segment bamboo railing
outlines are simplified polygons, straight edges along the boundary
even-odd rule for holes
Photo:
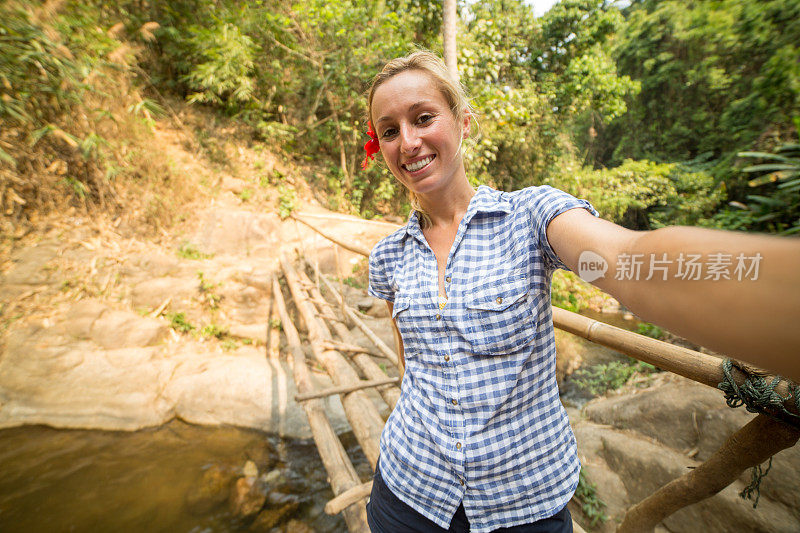
[[[307,327],[315,356],[328,370],[334,382],[348,391],[342,399],[348,419],[374,471],[377,455],[377,443],[383,423],[376,415],[374,404],[350,399],[365,387],[382,387],[381,395],[388,405],[395,406],[400,389],[380,379],[387,377],[362,349],[354,348],[343,320],[348,319],[363,331],[382,355],[397,366],[397,355],[367,327],[355,311],[345,305],[343,297],[309,261],[304,264],[312,269],[339,306],[326,303],[319,290],[303,272],[297,274],[286,259],[282,258],[282,266],[293,297]],[[617,530],[621,533],[649,532],[672,513],[714,495],[734,481],[747,469],[759,465],[779,451],[794,446],[800,437],[800,423],[781,409],[774,408],[758,416],[732,435],[709,459],[687,474],[669,483],[629,509]],[[697,382],[716,388],[724,379],[721,358],[677,346],[618,328],[559,308],[553,307],[553,323],[555,327]],[[326,504],[326,512],[333,514],[355,508],[361,508],[371,489],[371,481],[363,484],[352,484],[346,488],[341,483],[334,488],[335,498]],[[347,244],[298,217],[294,218],[343,248],[367,257],[370,251],[354,243]],[[347,317],[330,321],[341,341],[334,342],[326,325],[320,323],[315,309],[327,315],[337,308],[343,310]],[[733,379],[740,385],[754,372],[769,381],[774,377],[744,364],[738,363],[732,369]],[[789,400],[791,396],[787,383],[782,381],[775,390],[786,400],[783,408],[796,415],[796,406]],[[345,370],[346,360],[335,348],[338,342],[339,351],[348,352],[369,381],[360,380],[353,369]],[[361,419],[361,408],[366,410],[368,422]],[[301,280],[309,294],[302,296]],[[575,531],[583,531],[574,522]]]

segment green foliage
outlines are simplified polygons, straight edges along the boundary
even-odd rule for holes
[[[296,196],[294,190],[284,185],[280,185],[278,189],[279,193],[279,214],[282,220],[283,219],[287,218],[295,208],[295,202]]]
[[[765,191],[758,195],[748,195],[749,204],[748,208],[753,217],[753,226],[767,226],[771,230],[783,234],[794,234],[800,232],[800,143],[787,143],[777,148],[774,153],[750,152],[739,152],[739,157],[764,160],[760,164],[750,165],[741,171],[759,176],[749,181],[749,186]]]
[[[713,177],[701,171],[694,171],[687,166],[674,163],[659,164],[651,161],[640,161],[626,160],[621,166],[609,169],[592,170],[585,168],[575,171],[566,166],[564,175],[549,180],[553,185],[582,198],[589,200],[603,217],[633,229],[647,229],[661,227],[669,224],[694,225],[703,217],[709,215],[721,198],[721,191],[713,189]]]
[[[183,311],[178,313],[168,313],[166,316],[170,321],[172,329],[184,333],[188,333],[194,330],[195,326],[188,322]]]
[[[594,527],[599,524],[607,521],[608,517],[605,513],[606,504],[601,500],[597,494],[597,488],[595,484],[588,481],[582,467],[579,476],[579,482],[574,496],[581,503],[581,510],[589,522],[590,527]]]
[[[581,280],[575,273],[562,270],[558,270],[552,275],[551,292],[551,299],[552,305],[563,308],[576,313],[588,307],[590,300],[604,294],[601,290]]]
[[[245,188],[238,194],[239,198],[243,201],[247,201],[252,197],[253,193],[252,189],[246,188]]]
[[[605,364],[596,365],[586,368],[580,368],[573,373],[572,378],[578,387],[594,396],[603,395],[606,391],[617,389],[624,385],[636,372],[648,373],[654,370],[654,366],[630,359],[626,362],[616,361]]]
[[[222,284],[220,283],[210,283],[205,277],[203,271],[198,271],[197,274],[199,282],[199,286],[198,288],[204,302],[213,310],[218,309],[222,296],[213,291]]]
[[[642,322],[637,325],[637,330],[639,334],[647,336],[656,339],[664,339],[664,331],[659,327],[653,324]]]
[[[216,324],[212,323],[205,326],[201,329],[200,333],[202,337],[207,338],[213,338],[222,339],[228,334],[227,329],[223,328]]]
[[[178,256],[185,259],[195,260],[199,260],[211,258],[214,254],[207,254],[202,252],[193,244],[187,241],[180,246],[177,252]]]
[[[255,82],[253,78],[254,60],[257,53],[257,48],[253,40],[242,32],[239,27],[230,23],[220,21],[211,27],[199,26],[191,26],[187,28],[189,35],[187,42],[193,67],[182,79],[192,91],[188,98],[190,102],[214,103],[228,107],[250,102],[254,95]]]

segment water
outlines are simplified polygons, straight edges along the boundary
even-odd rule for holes
[[[248,460],[254,461],[261,474],[272,473],[269,484],[272,502],[266,508],[276,508],[288,499],[298,500],[299,506],[291,517],[320,532],[347,531],[341,516],[328,516],[323,511],[324,504],[333,496],[315,446],[312,440],[287,440],[256,431],[227,427],[203,427],[174,422],[157,429],[128,432],[77,430],[58,430],[41,426],[28,426],[0,431],[0,531],[5,532],[176,532],[205,533],[251,530],[253,519],[241,519],[234,515],[227,500],[230,488]],[[586,348],[582,353],[585,367],[628,358],[622,354],[576,337]],[[340,436],[363,481],[369,480],[371,470],[351,432]],[[210,472],[225,480],[212,502],[199,497],[199,489]],[[591,397],[567,378],[562,387],[562,398],[580,406]],[[634,331],[638,321],[624,319],[621,314],[594,314],[584,310],[584,315]]]
[[[592,367],[617,361],[630,361],[629,357],[622,353],[577,336],[566,333],[581,347],[580,353],[582,358],[581,369],[587,369]],[[579,387],[571,376],[567,376],[559,386],[561,400],[567,405],[579,408],[596,396]],[[628,319],[623,312],[605,313],[584,309],[579,313],[589,318],[623,329],[636,332],[640,321],[634,318]]]
[[[245,429],[201,427],[175,422],[157,429],[128,432],[61,430],[38,426],[0,430],[0,532],[114,531],[187,532],[249,531],[252,521],[235,517],[227,500],[228,487],[209,502],[197,496],[203,477],[210,469],[216,470],[231,486],[247,460],[252,460],[262,473],[272,472],[270,487],[274,508],[291,499],[301,503],[292,517],[321,532],[347,531],[343,518],[327,516],[321,509],[333,495],[313,441],[288,440]],[[369,478],[369,467],[351,433],[342,436],[344,444],[364,480]]]

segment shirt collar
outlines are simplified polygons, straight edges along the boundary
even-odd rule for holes
[[[471,198],[467,211],[462,222],[465,224],[469,223],[472,217],[478,213],[493,213],[497,212],[512,213],[512,208],[510,202],[503,197],[503,192],[495,190],[485,185],[480,185],[477,190],[475,195]],[[422,233],[419,223],[418,215],[416,210],[412,210],[405,228],[406,234],[413,236],[422,242],[426,242]]]

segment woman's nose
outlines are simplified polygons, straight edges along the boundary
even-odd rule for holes
[[[421,142],[414,127],[407,126],[402,126],[400,129],[400,136],[401,144],[400,148],[402,153],[407,154],[411,154],[415,152],[419,149]]]

